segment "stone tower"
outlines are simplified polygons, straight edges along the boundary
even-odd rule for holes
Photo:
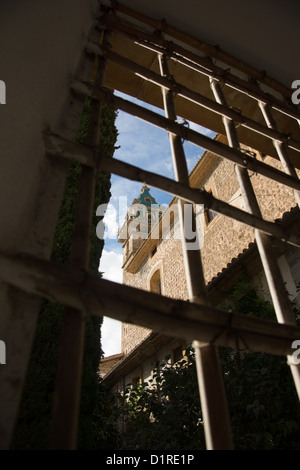
[[[131,204],[128,211],[123,225],[118,234],[118,241],[123,244],[123,264],[127,262],[130,257],[132,257],[142,244],[148,237],[151,230],[158,221],[162,214],[164,208],[158,204],[155,198],[150,194],[150,190],[148,186],[144,185],[138,198],[134,199]]]
[[[124,279],[124,270],[128,264],[134,257],[143,243],[148,239],[151,231],[161,217],[165,207],[161,206],[151,194],[148,186],[144,185],[141,190],[139,197],[133,200],[126,215],[124,225],[119,229],[118,241],[123,244],[123,282],[128,284],[128,280]],[[127,354],[149,334],[150,330],[134,325],[122,323],[122,353]]]

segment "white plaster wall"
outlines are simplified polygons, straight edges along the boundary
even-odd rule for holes
[[[0,7],[0,79],[6,83],[6,104],[0,106],[0,142],[1,148],[0,171],[0,243],[1,249],[14,251],[17,246],[19,250],[28,242],[39,201],[39,191],[48,189],[39,187],[40,177],[46,165],[42,141],[42,132],[48,127],[58,129],[68,94],[68,79],[72,77],[77,66],[90,24],[92,0],[57,0],[52,2],[34,1],[1,2]],[[45,220],[45,224],[54,225],[51,211]],[[55,198],[56,192],[61,192],[58,186],[51,194],[51,198]],[[53,168],[46,169],[52,172]]]
[[[43,145],[43,132],[48,128],[74,139],[78,122],[76,114],[69,122],[63,121],[64,112],[70,104],[68,80],[74,76],[92,21],[92,14],[96,5],[96,0],[58,0],[48,1],[0,1],[0,79],[6,83],[6,104],[0,106],[0,144],[1,148],[0,167],[0,251],[13,254],[30,253],[47,259],[50,255],[53,235],[64,186],[67,164],[49,160],[45,155]],[[40,300],[0,282],[0,339],[6,343],[6,364],[0,368],[0,449],[8,449],[29,357]]]

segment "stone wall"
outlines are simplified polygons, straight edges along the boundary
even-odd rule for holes
[[[99,365],[98,372],[100,377],[104,377],[108,372],[110,372],[113,367],[120,361],[121,361],[124,355],[123,353],[119,353],[119,354],[112,355],[108,357],[102,358]]]
[[[208,282],[240,253],[248,247],[249,243],[254,242],[254,230],[250,227],[222,215],[217,215],[204,229],[204,245],[202,251],[203,268],[206,282]],[[271,180],[254,173],[250,172],[251,181],[264,219],[271,221],[281,218],[284,212],[288,211],[296,204],[294,199],[293,190]],[[206,189],[212,186],[215,191],[213,192],[214,196],[244,210],[246,210],[237,182],[233,164],[227,160],[223,160],[218,165],[213,174],[205,184]],[[281,163],[271,157],[264,158],[264,162],[281,170]]]
[[[202,210],[199,215],[204,237],[204,242],[201,252],[205,280],[207,283],[220,272],[254,240],[254,229],[227,217],[218,214],[207,224]],[[161,240],[158,244],[156,253],[152,256],[150,251],[145,260],[135,273],[123,271],[123,283],[150,291],[150,279],[158,268],[160,272],[163,295],[181,299],[188,299],[188,290],[185,276],[182,246],[178,233],[179,227],[176,223],[174,233],[174,238]],[[250,177],[261,208],[263,217],[267,220],[274,220],[280,217],[294,205],[295,201],[292,190],[271,180],[251,172]],[[208,174],[204,175],[200,186],[211,192],[216,197],[244,210],[245,206],[241,194],[234,169],[234,165],[229,161],[219,159],[214,168]],[[149,334],[150,330],[133,325],[124,324],[122,335],[122,351],[126,354],[141,342]],[[263,161],[281,170],[281,163],[267,155]],[[147,249],[145,244],[141,249]]]
[[[184,269],[183,254],[180,239],[165,239],[158,243],[156,251],[154,255],[149,254],[146,260],[140,267],[137,272],[132,274],[125,271],[123,273],[123,283],[129,285],[146,290],[150,290],[150,281],[153,275],[159,270],[160,274],[162,290],[162,295],[184,299],[188,299],[188,293]],[[133,325],[129,325],[123,322],[122,329],[122,351],[126,354],[148,336],[151,330]]]

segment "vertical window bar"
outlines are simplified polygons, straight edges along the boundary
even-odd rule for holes
[[[292,325],[296,325],[296,321],[288,296],[279,266],[272,246],[270,237],[255,228],[255,237],[271,295],[277,317],[279,323],[284,323]],[[250,179],[247,169],[236,165],[235,168],[237,176],[241,189],[243,197],[249,212],[257,216],[261,216],[261,212]],[[240,146],[234,123],[230,118],[222,117],[228,140],[230,146],[239,150]],[[210,80],[212,90],[214,94],[216,101],[227,106],[226,100],[219,82],[214,80]],[[293,364],[288,356],[288,362],[290,366],[299,398],[300,400],[300,369],[298,365]]]
[[[285,172],[291,176],[298,178],[297,172],[291,162],[285,145],[281,142],[273,140],[273,144],[276,150]],[[261,110],[267,125],[269,128],[276,131],[277,127],[275,120],[272,115],[271,107],[265,103],[259,102],[259,106]],[[300,191],[294,190],[295,200],[300,208]]]
[[[233,448],[232,436],[227,402],[223,380],[216,348],[214,345],[195,341],[193,344],[195,350],[197,371],[206,442],[207,449],[212,450],[229,449]],[[201,258],[200,249],[194,250],[188,250],[184,220],[184,207],[187,202],[179,198],[178,206],[184,261],[190,300],[194,302],[209,305],[206,291]],[[172,153],[174,170],[176,180],[185,184],[189,184],[189,176],[183,146],[180,137],[169,132],[170,145]],[[172,91],[166,89],[162,87],[165,113],[168,118],[176,121],[177,117],[176,115]],[[169,76],[169,72],[166,55],[160,53],[158,57],[161,75],[165,76]],[[196,221],[193,206],[191,203],[192,221],[192,225],[196,228]]]
[[[53,417],[51,436],[51,448],[56,449],[72,450],[76,449],[81,385],[82,367],[86,318],[86,313],[66,306],[64,313],[62,335],[54,398]],[[78,200],[76,212],[75,226],[70,257],[70,265],[87,271],[89,267],[90,251],[90,240],[94,198],[97,169],[83,165],[80,178]],[[102,103],[92,99],[90,109],[89,124],[86,141],[86,145],[96,149],[99,145],[100,122]],[[103,86],[106,66],[105,58],[96,58],[98,65],[95,78],[96,86]],[[101,33],[102,42],[107,42],[109,33],[106,31]]]

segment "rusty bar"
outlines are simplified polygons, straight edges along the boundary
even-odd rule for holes
[[[40,293],[36,296],[26,295],[14,288],[9,294],[14,300],[11,312],[6,316],[6,308],[2,305],[1,312],[2,334],[5,334],[7,342],[10,346],[11,360],[9,366],[1,366],[0,409],[0,446],[2,450],[9,449],[13,441],[13,432],[16,424],[27,371],[40,308],[40,301],[44,294]],[[36,207],[36,211],[28,238],[34,233],[32,240],[36,239],[37,235],[40,240],[40,236],[44,231],[42,227],[48,216],[49,204],[51,199],[51,217],[58,213],[57,196],[64,188],[60,186],[66,178],[68,165],[58,165],[49,172],[48,163],[44,160],[43,165],[47,171],[43,171],[36,183],[40,186],[41,191],[40,198]],[[75,139],[77,134],[83,107],[83,101],[81,97],[75,100],[71,89],[65,97],[65,108],[62,114],[60,122],[52,122],[56,129],[67,139]],[[78,63],[74,71],[78,77],[84,80],[89,80],[93,63],[83,50],[78,53]],[[45,239],[39,250],[45,257],[50,256],[48,243]],[[83,34],[89,37],[94,26],[90,17],[90,26],[86,32],[82,29]],[[32,249],[31,242],[24,244],[28,249]],[[51,193],[55,197],[52,201]]]
[[[273,142],[274,146],[276,150],[285,172],[294,178],[298,178],[297,172],[291,162],[287,151],[285,143],[274,137]],[[276,131],[277,129],[276,123],[272,115],[270,106],[263,103],[259,102],[259,106],[261,110],[267,124],[269,128]],[[300,207],[300,192],[294,189],[295,198],[299,207]]]
[[[255,234],[256,241],[273,303],[278,322],[296,326],[296,321],[281,272],[269,236],[256,229]],[[249,212],[257,216],[261,216],[260,208],[247,170],[236,165],[236,171],[243,197]],[[240,147],[235,127],[233,121],[223,118],[227,136],[230,146],[237,148]],[[300,367],[292,363],[288,356],[288,362],[291,366],[291,370],[299,399],[300,399]],[[211,87],[216,100],[226,106],[226,101],[219,83],[215,81],[211,81]]]
[[[125,35],[142,46],[149,48],[155,52],[168,55],[172,59],[205,75],[210,78],[213,78],[221,81],[230,87],[258,101],[261,101],[271,106],[284,114],[293,118],[299,120],[300,114],[299,110],[294,106],[281,101],[274,96],[267,95],[254,84],[243,80],[232,74],[228,71],[214,65],[213,62],[197,55],[178,45],[173,42],[167,41],[156,35],[142,31],[133,26],[115,20],[104,23],[113,30]]]
[[[152,18],[116,1],[112,0],[111,3],[114,9],[148,25],[154,28],[154,32],[161,32],[199,50],[207,56],[213,57],[218,60],[241,71],[256,80],[264,83],[280,93],[281,93],[284,98],[289,98],[289,90],[285,85],[270,77],[263,71],[258,70],[248,64],[220,49],[218,45],[216,46],[194,37],[187,33],[180,30],[168,24],[165,19],[161,21]],[[160,37],[155,33],[155,38]]]
[[[0,279],[26,292],[38,296],[42,295],[50,300],[98,316],[103,315],[103,309],[109,317],[122,321],[133,323],[173,337],[195,339],[203,342],[236,349],[237,337],[241,349],[283,356],[293,354],[292,343],[300,337],[300,327],[252,317],[234,312],[223,311],[217,308],[163,296],[147,291],[99,278],[80,269],[58,264],[28,255],[9,256],[0,252],[0,262],[4,269],[0,273]]]
[[[163,77],[131,60],[124,57],[110,50],[103,51],[97,44],[89,43],[87,46],[87,50],[97,54],[100,56],[105,55],[106,59],[115,63],[131,71],[137,75],[157,85],[174,91],[177,95],[189,100],[217,114],[231,119],[245,127],[270,139],[278,141],[300,152],[300,142],[291,138],[287,135],[279,132],[275,127],[268,127],[261,124],[235,110],[220,104],[213,100],[204,96],[197,92],[193,91],[181,84],[168,77]]]
[[[63,318],[63,325],[54,401],[51,437],[51,448],[56,449],[72,450],[76,449],[81,386],[82,367],[86,318],[86,314],[83,310],[66,307]],[[80,179],[74,231],[70,256],[70,266],[88,271],[90,254],[90,242],[95,186],[97,172],[95,167],[82,166]],[[89,125],[85,144],[93,148],[99,146],[100,125],[102,101],[92,99],[90,105]],[[99,62],[95,82],[98,86],[102,86],[104,81],[106,61],[102,58],[98,58]],[[108,33],[104,32],[102,38],[105,43],[108,39]]]
[[[95,88],[87,83],[75,81],[71,81],[71,86],[75,93],[86,95],[103,101],[112,106],[137,117],[178,136],[219,156],[227,159],[239,165],[283,184],[294,189],[300,190],[300,181],[283,172],[249,156],[238,150],[228,147],[227,145],[210,138],[171,120],[139,105],[114,95],[110,91],[96,87]]]
[[[193,346],[195,350],[198,375],[200,398],[203,417],[206,443],[207,449],[217,450],[218,449],[232,449],[233,445],[228,408],[224,385],[216,349],[214,345],[194,341]],[[187,283],[189,291],[189,297],[192,302],[201,304],[209,307],[209,303],[204,278],[201,257],[200,248],[190,250],[187,244],[185,229],[185,216],[184,211],[187,204],[185,200],[179,198],[179,215],[184,261]],[[189,178],[187,166],[183,147],[181,139],[176,135],[169,133],[175,176],[176,180],[184,184],[188,184]],[[172,91],[162,88],[164,103],[164,107],[167,118],[176,121],[177,118],[174,103]],[[161,75],[168,77],[169,73],[166,55],[158,55]],[[194,228],[197,223],[193,207],[191,204],[191,210],[192,218],[191,223]],[[213,389],[215,393],[211,393]]]
[[[300,247],[300,238],[298,234],[290,231],[281,225],[265,220],[250,213],[229,204],[216,198],[210,193],[202,189],[192,188],[188,185],[173,180],[166,177],[140,168],[115,158],[113,159],[95,152],[86,146],[67,141],[56,135],[46,135],[45,138],[46,151],[49,155],[78,161],[85,165],[93,167],[98,166],[99,162],[103,171],[116,174],[125,178],[146,183],[167,192],[191,202],[198,204],[203,204],[208,208],[227,217],[229,217],[254,228],[257,228],[263,232],[281,239],[286,242],[294,246]]]

